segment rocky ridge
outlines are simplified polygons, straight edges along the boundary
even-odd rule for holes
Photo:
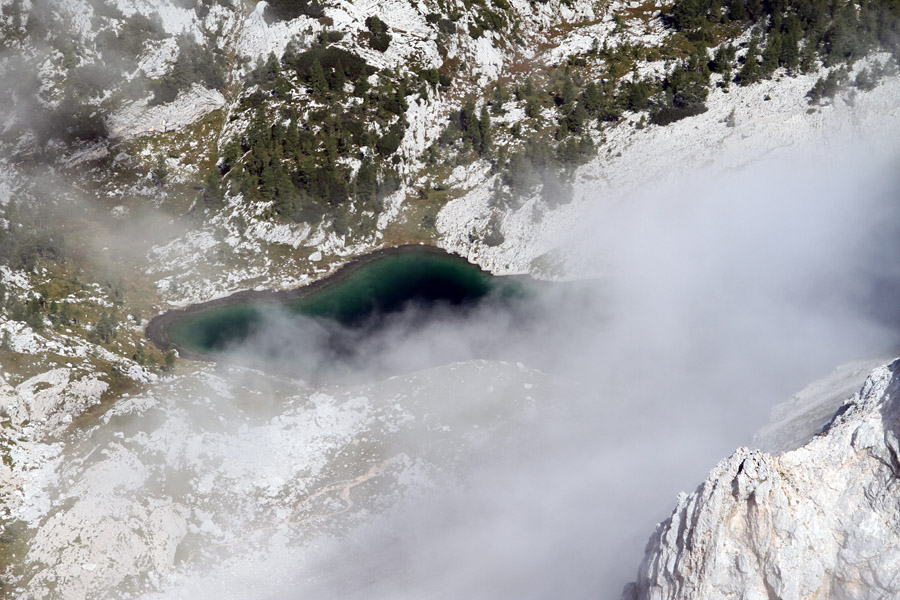
[[[872,372],[859,392],[840,408],[826,428],[798,449],[775,455],[743,447],[717,465],[694,493],[681,495],[671,517],[659,525],[651,538],[636,581],[625,588],[622,600],[704,599],[784,600],[893,598],[900,594],[900,477],[900,395],[900,381],[897,377],[900,360]]]

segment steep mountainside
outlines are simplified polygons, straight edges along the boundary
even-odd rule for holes
[[[356,254],[401,243],[431,243],[455,250],[495,272],[531,272],[554,278],[597,271],[594,266],[569,264],[557,249],[561,238],[599,203],[630,198],[643,183],[671,178],[670,157],[677,154],[683,165],[735,166],[789,147],[811,143],[826,151],[831,140],[861,132],[889,139],[900,113],[895,100],[898,15],[890,2],[833,5],[827,2],[541,2],[298,2],[240,3],[223,0],[3,0],[2,9],[3,132],[0,198],[4,222],[0,327],[4,337],[2,360],[14,387],[52,369],[71,369],[69,379],[91,389],[65,415],[156,375],[165,358],[141,341],[145,319],[162,310],[253,287],[287,288],[320,278]]]
[[[506,435],[506,425],[528,423],[545,375],[516,364],[471,362],[370,384],[324,390],[250,370],[188,361],[150,344],[143,334],[150,319],[167,310],[249,289],[290,289],[323,278],[354,257],[380,248],[419,243],[451,249],[495,273],[528,273],[548,280],[603,275],[604,257],[578,255],[570,247],[599,210],[665,191],[686,170],[726,171],[797,149],[828,162],[837,143],[864,140],[864,156],[886,156],[900,149],[900,7],[895,0],[424,0],[0,0],[0,595],[7,597],[102,597],[165,590],[184,571],[234,555],[246,543],[286,545],[355,522],[478,452],[484,437]],[[777,458],[747,451],[720,469],[722,477],[752,481],[710,504],[697,535],[727,536],[716,525],[720,513],[739,520],[754,477],[784,460],[803,473],[803,448]],[[633,592],[643,595],[697,575],[721,564],[661,539]],[[459,377],[498,396],[482,424],[468,429],[433,405]],[[721,571],[736,586],[783,585],[767,573],[795,564],[780,556],[745,565],[765,544],[755,538],[734,551],[744,563]],[[262,466],[239,461],[257,453],[277,455],[277,443],[300,436],[321,454],[288,443],[288,460]],[[831,541],[822,560],[865,574],[862,555],[843,557]],[[804,589],[850,590],[816,571],[805,578]],[[870,497],[834,499],[821,489],[822,502],[845,502],[852,521]],[[803,540],[850,528],[848,522],[821,521]],[[833,475],[888,484],[884,470]],[[410,443],[412,432],[434,434],[435,445]],[[376,462],[385,487],[365,486]],[[876,459],[853,455],[858,466],[875,469]],[[180,439],[196,433],[207,447]],[[804,439],[807,414],[795,440]]]
[[[775,455],[743,447],[716,466],[695,493],[681,496],[671,518],[660,524],[648,544],[647,553],[636,582],[626,588],[623,599],[672,599],[779,598],[784,600],[890,598],[900,594],[900,528],[898,488],[898,425],[900,418],[897,372],[900,362],[873,371],[860,391],[842,406],[824,430],[798,449]]]

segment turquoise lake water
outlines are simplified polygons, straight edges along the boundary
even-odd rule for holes
[[[200,306],[170,321],[165,328],[165,338],[181,350],[203,355],[215,354],[237,345],[257,334],[269,314],[276,312],[280,315],[314,319],[325,326],[343,331],[370,328],[384,317],[413,305],[422,310],[438,307],[444,311],[462,310],[475,305],[489,297],[502,303],[522,297],[524,289],[520,280],[492,276],[461,258],[429,248],[425,249],[408,248],[401,252],[385,253],[338,272],[335,276],[305,291],[276,292],[266,297],[248,298],[246,302],[212,303],[207,307]]]

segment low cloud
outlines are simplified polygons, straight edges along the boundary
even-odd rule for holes
[[[511,312],[490,302],[462,314],[416,308],[392,317],[356,339],[352,360],[336,371],[340,377],[377,379],[453,360],[484,358],[520,362],[566,383],[566,395],[538,409],[538,416],[516,435],[488,441],[460,474],[438,483],[429,496],[413,498],[351,533],[285,558],[247,559],[245,572],[277,563],[290,571],[276,585],[258,588],[260,598],[615,598],[635,571],[654,523],[666,517],[678,491],[693,489],[718,459],[752,438],[773,405],[846,360],[891,356],[899,339],[893,291],[897,285],[898,181],[888,161],[857,152],[811,165],[807,157],[785,156],[731,174],[696,173],[615,202],[598,199],[596,212],[570,238],[567,252],[596,259],[598,279],[544,288],[526,305]],[[299,356],[319,357],[317,368],[330,369],[334,353],[320,325],[273,316],[248,351],[279,349],[283,368]]]

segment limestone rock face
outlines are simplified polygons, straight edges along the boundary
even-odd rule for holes
[[[625,587],[622,600],[772,600],[810,600],[814,599],[855,600],[900,597],[900,385],[900,360],[872,372],[860,391],[843,405],[823,431],[798,449],[775,456],[743,447],[717,465],[694,494],[680,496],[672,516],[655,528],[636,581]]]

